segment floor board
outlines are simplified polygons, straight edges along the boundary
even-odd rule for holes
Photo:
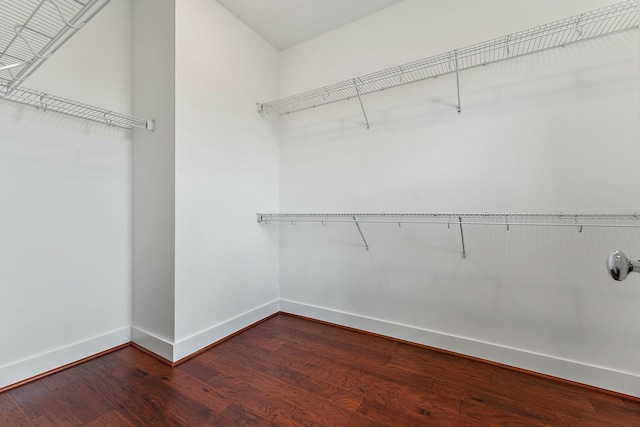
[[[132,347],[127,347],[44,378],[0,394],[0,426],[92,426],[107,425],[124,426],[261,425],[292,426],[410,426],[425,425],[632,426],[640,426],[640,403],[570,384],[383,338],[286,315],[277,315],[173,368]]]

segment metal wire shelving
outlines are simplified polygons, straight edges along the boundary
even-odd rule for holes
[[[625,1],[531,28],[415,61],[273,101],[257,104],[258,113],[268,113],[287,114],[355,98],[359,99],[368,127],[369,127],[361,96],[406,84],[455,73],[459,82],[459,72],[493,63],[612,34],[638,28],[638,6],[636,0]],[[460,97],[460,88],[458,83],[458,112],[461,112]]]
[[[0,2],[2,13],[0,13],[0,78],[8,81],[4,89],[11,91],[14,87],[18,86],[37,69],[62,45],[108,4],[110,0],[5,0]]]
[[[129,129],[139,128],[154,131],[154,121],[136,117],[120,113],[57,96],[19,86],[13,88],[9,93],[5,92],[7,87],[4,82],[0,79],[0,99],[8,100],[35,107],[44,111],[52,111],[76,117],[101,123],[111,126]]]
[[[257,213],[257,222],[262,225],[267,225],[272,222],[305,223],[354,223],[363,241],[366,251],[370,248],[359,225],[363,223],[388,224],[438,224],[459,227],[462,246],[462,257],[466,258],[463,225],[494,226],[500,226],[505,227],[507,231],[513,226],[556,227],[575,227],[580,234],[584,228],[640,228],[640,213],[589,214],[581,213]]]
[[[22,83],[68,40],[108,4],[111,0],[0,0],[0,99],[12,101],[36,107],[45,111],[53,111],[118,127],[130,129],[139,128],[154,130],[154,121],[135,117],[23,87]]]

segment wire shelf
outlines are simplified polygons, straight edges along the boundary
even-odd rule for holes
[[[463,226],[468,225],[491,226],[504,226],[507,231],[513,226],[564,227],[575,227],[580,234],[585,227],[600,228],[640,228],[640,213],[591,214],[577,213],[257,213],[257,222],[262,225],[267,225],[271,222],[288,222],[294,225],[299,222],[304,223],[349,223],[354,224],[363,242],[365,250],[369,251],[369,245],[359,224],[368,223],[389,224],[442,224],[448,227],[459,227],[461,242],[462,259],[467,258]]]
[[[591,214],[579,213],[257,213],[257,223],[266,224],[273,222],[314,222],[323,223],[334,222],[383,223],[404,224],[408,223],[427,224],[500,225],[505,226],[517,225],[530,226],[561,226],[584,227],[624,227],[640,228],[640,213]]]
[[[154,121],[127,115],[99,107],[93,106],[57,96],[21,87],[15,87],[10,91],[8,91],[8,82],[0,80],[0,99],[3,99],[29,105],[45,111],[52,111],[109,125],[128,129],[139,128],[150,130],[154,130]]]
[[[50,56],[105,6],[111,0],[0,0],[0,74],[0,78],[8,81],[5,85],[5,90],[11,90],[18,86],[46,61]]]
[[[607,35],[638,28],[638,6],[636,0],[627,0],[622,2],[500,37],[398,66],[390,68],[288,97],[264,103],[258,103],[258,112],[287,114],[354,98],[402,85],[461,71],[505,60]]]

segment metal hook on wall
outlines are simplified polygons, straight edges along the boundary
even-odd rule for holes
[[[45,99],[44,95],[41,95],[40,97],[40,101],[37,106],[37,108],[41,108],[44,111],[48,110],[47,109],[47,104],[45,103]]]

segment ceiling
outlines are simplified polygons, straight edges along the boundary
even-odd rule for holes
[[[404,0],[218,0],[219,3],[279,50],[285,49],[301,42],[305,41],[403,1]]]

